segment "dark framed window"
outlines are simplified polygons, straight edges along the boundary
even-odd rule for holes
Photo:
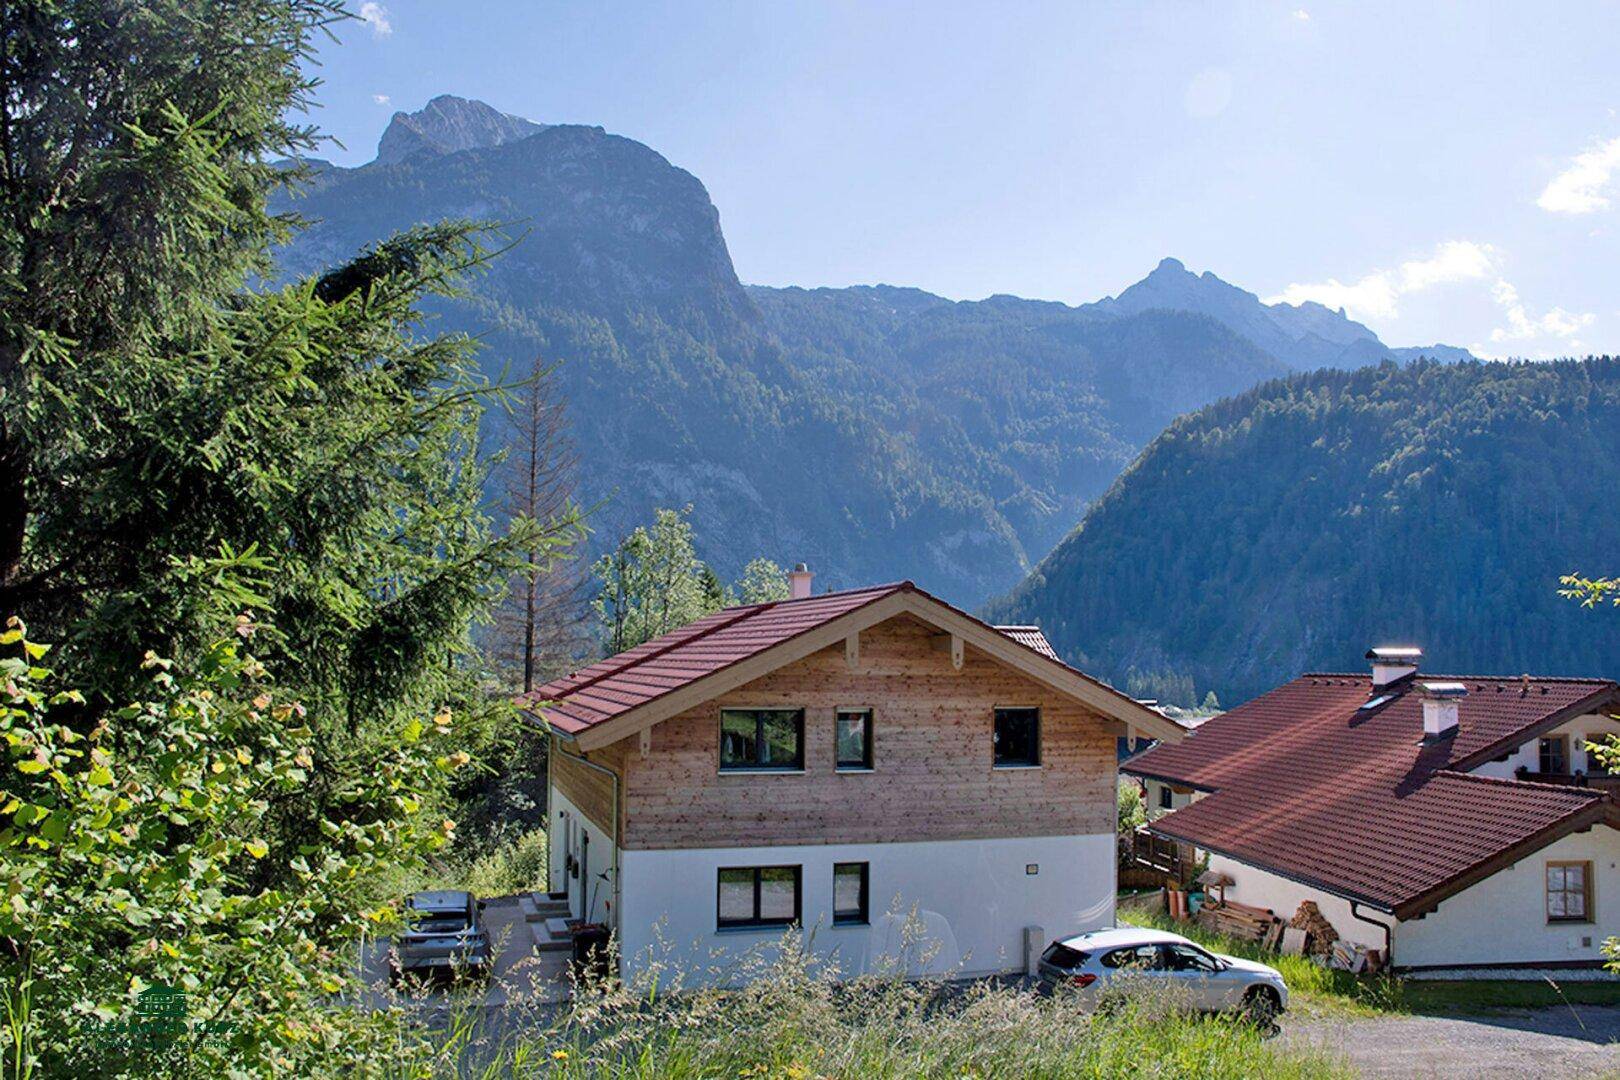
[[[1592,922],[1591,863],[1586,861],[1549,861],[1546,867],[1546,900],[1547,918],[1549,922]]]
[[[1159,788],[1159,808],[1166,810],[1173,809],[1173,796],[1172,789],[1167,785],[1161,785]]]
[[[864,862],[834,864],[834,894],[833,917],[834,925],[866,924],[869,920],[868,896],[869,892],[869,864]]]
[[[1539,744],[1539,772],[1551,774],[1564,774],[1568,772],[1568,736],[1558,735],[1541,738]]]
[[[719,869],[717,887],[717,925],[721,928],[762,927],[785,927],[799,921],[801,912],[801,866],[763,866]]]
[[[725,771],[803,769],[804,715],[803,709],[722,709],[721,714],[720,745],[720,768]]]
[[[996,708],[994,716],[994,765],[1000,767],[1039,765],[1039,709],[1021,708]]]
[[[871,769],[873,765],[873,715],[870,709],[839,709],[835,719],[836,765],[837,769]]]
[[[1609,736],[1602,733],[1596,733],[1585,736],[1585,754],[1587,766],[1586,772],[1595,775],[1607,775],[1610,771],[1599,755],[1594,747],[1607,747],[1611,745]]]

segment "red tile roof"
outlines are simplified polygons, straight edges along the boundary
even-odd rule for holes
[[[1545,834],[1593,818],[1602,796],[1588,789],[1477,777],[1461,771],[1521,743],[1535,731],[1615,700],[1616,684],[1609,680],[1532,679],[1527,688],[1519,679],[1467,676],[1421,676],[1422,681],[1453,680],[1467,684],[1455,735],[1428,745],[1422,740],[1422,703],[1410,679],[1396,685],[1394,699],[1376,710],[1360,711],[1372,692],[1365,675],[1312,674],[1301,677],[1202,725],[1180,744],[1156,747],[1125,762],[1124,771],[1196,787],[1214,793],[1154,822],[1154,830],[1399,914],[1419,903],[1432,903],[1447,886],[1494,857]]]
[[[519,701],[521,705],[538,706],[553,729],[570,736],[611,719],[898,592],[911,592],[936,600],[908,581],[787,601],[728,608],[538,688]],[[1062,664],[1037,627],[1002,628],[1008,637]]]
[[[1054,660],[1062,661],[1037,625],[998,625],[994,628],[1016,641]]]

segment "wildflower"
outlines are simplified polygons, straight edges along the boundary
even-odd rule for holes
[[[566,1049],[558,1049],[553,1051],[551,1056],[553,1060],[560,1062],[568,1060],[569,1054]]]

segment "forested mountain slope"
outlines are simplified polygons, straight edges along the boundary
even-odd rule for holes
[[[1350,372],[1322,371],[1271,382],[1182,418],[1153,442],[1066,538],[1009,597],[990,605],[997,619],[1038,621],[1060,652],[1123,684],[1127,670],[1185,673],[1229,703],[1252,696],[1306,669],[1360,670],[1364,649],[1379,642],[1415,642],[1427,650],[1430,671],[1613,676],[1620,668],[1620,639],[1612,623],[1557,596],[1559,575],[1613,573],[1620,561],[1613,513],[1620,475],[1620,360],[1542,363],[1385,364]]]
[[[731,577],[754,555],[815,564],[820,586],[852,585],[908,577],[970,607],[1014,585],[1147,441],[1176,414],[1285,370],[1275,359],[1207,316],[1156,311],[1104,319],[1067,306],[1005,298],[962,304],[903,289],[747,290],[737,280],[714,207],[700,181],[644,145],[589,126],[535,124],[448,96],[393,120],[379,160],[353,170],[315,162],[308,190],[285,205],[313,222],[281,255],[286,270],[319,268],[407,226],[449,217],[505,222],[515,244],[474,280],[469,297],[440,309],[441,325],[480,335],[488,370],[523,369],[535,354],[556,361],[579,455],[582,502],[593,507],[596,551],[659,506],[693,505],[701,556]]]

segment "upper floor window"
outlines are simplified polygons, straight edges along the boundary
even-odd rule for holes
[[[1546,863],[1546,908],[1548,922],[1591,922],[1591,863],[1584,861],[1559,861]]]
[[[867,709],[839,709],[836,715],[836,768],[841,769],[871,769],[873,764],[872,745],[872,732],[873,724],[872,711]]]
[[[1539,772],[1547,774],[1565,774],[1569,772],[1568,763],[1568,738],[1564,735],[1542,737],[1539,742]]]
[[[1015,708],[996,708],[994,716],[994,765],[998,767],[1026,767],[1039,765],[1039,712],[1037,708],[1019,707]]]
[[[795,770],[803,768],[804,713],[802,709],[723,709],[721,713],[720,748],[720,769],[725,770]]]
[[[1172,789],[1167,785],[1159,785],[1159,808],[1165,810],[1169,810],[1173,809],[1173,796]]]
[[[1584,741],[1586,761],[1586,770],[1589,774],[1602,775],[1607,775],[1609,771],[1608,767],[1593,745],[1605,748],[1611,746],[1609,735],[1602,733],[1596,733],[1586,736]]]

